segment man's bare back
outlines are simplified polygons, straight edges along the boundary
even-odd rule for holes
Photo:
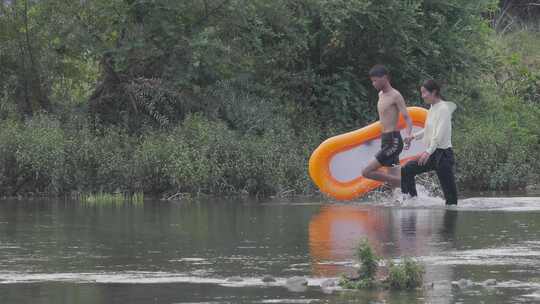
[[[377,105],[378,112],[380,121],[382,125],[382,133],[392,132],[397,130],[397,124],[399,116],[400,111],[398,107],[398,103],[404,103],[404,100],[401,94],[397,90],[393,89],[386,93],[381,91],[379,94],[379,99]]]

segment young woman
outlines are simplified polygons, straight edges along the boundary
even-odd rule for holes
[[[451,123],[452,115],[456,108],[456,104],[442,100],[440,92],[440,87],[434,80],[426,80],[421,87],[421,95],[424,101],[430,105],[425,125],[424,130],[412,135],[404,140],[406,147],[410,144],[413,139],[422,139],[427,148],[418,159],[410,161],[401,168],[401,188],[403,193],[413,196],[417,195],[415,180],[415,176],[422,173],[435,170],[437,174],[447,205],[457,205],[457,188],[455,183],[454,170],[454,154],[452,148],[451,139],[452,127]]]

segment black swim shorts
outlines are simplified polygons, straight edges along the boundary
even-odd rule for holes
[[[375,156],[377,160],[380,164],[384,166],[391,167],[399,164],[399,156],[403,149],[403,143],[401,135],[399,131],[394,131],[392,132],[383,133],[381,137],[381,149]]]

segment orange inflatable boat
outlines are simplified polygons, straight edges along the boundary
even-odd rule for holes
[[[309,163],[309,172],[312,179],[322,192],[338,200],[349,200],[357,198],[382,185],[381,182],[362,177],[362,171],[380,149],[381,122],[375,122],[361,129],[326,139],[312,154]],[[427,113],[426,109],[418,107],[407,108],[413,122],[413,132],[417,132],[423,129]],[[409,150],[403,150],[399,159],[402,164],[411,159],[418,156],[426,148],[420,140],[413,141]],[[401,131],[404,138],[404,129],[406,125],[404,119],[400,116],[398,127]]]

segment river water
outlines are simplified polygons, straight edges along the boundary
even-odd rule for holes
[[[314,199],[255,201],[243,199],[220,199],[178,202],[147,201],[143,204],[91,205],[70,201],[0,201],[0,303],[306,303],[540,303],[540,197],[493,197],[463,199],[458,207],[446,208],[440,199],[424,198],[402,204],[396,204],[381,198],[348,204],[329,203]],[[360,291],[345,291],[331,285],[332,279],[355,270],[354,248],[362,238],[367,238],[378,254],[387,260],[407,256],[416,257],[425,267],[424,288],[406,293],[382,290]],[[308,287],[294,287],[285,282],[292,277],[305,277]],[[266,276],[276,281],[266,283],[261,280]]]

